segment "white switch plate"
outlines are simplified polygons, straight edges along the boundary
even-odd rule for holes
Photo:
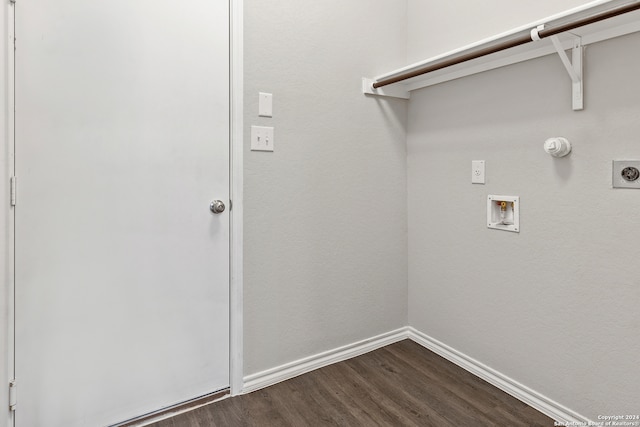
[[[264,117],[272,117],[272,93],[267,93],[259,92],[259,116]]]
[[[472,160],[472,183],[481,184],[485,184],[485,160]]]
[[[274,151],[274,127],[256,126],[251,126],[251,151]]]

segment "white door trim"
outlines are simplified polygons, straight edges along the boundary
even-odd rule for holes
[[[1,261],[6,262],[6,285],[3,289],[6,299],[6,338],[6,366],[2,367],[3,391],[0,395],[6,396],[4,390],[8,390],[8,384],[15,376],[15,252],[15,208],[9,205],[7,210],[2,213],[6,213],[6,259]],[[7,156],[6,163],[2,168],[5,172],[2,181],[4,185],[6,181],[5,189],[9,187],[9,180],[15,173],[15,92],[15,77],[14,73],[15,53],[14,47],[15,31],[15,13],[14,3],[6,2],[5,11],[6,37],[5,41],[6,53],[4,60],[6,74],[5,78],[7,93],[6,101],[3,107],[5,115],[6,130],[5,150]],[[14,425],[14,413],[8,409],[8,405],[3,405],[3,422],[9,427]]]
[[[231,109],[231,121],[230,125],[231,145],[230,153],[231,159],[231,187],[230,192],[232,201],[230,235],[230,384],[230,391],[233,396],[241,393],[244,385],[243,380],[243,151],[244,147],[243,124],[243,0],[230,0],[231,54]]]

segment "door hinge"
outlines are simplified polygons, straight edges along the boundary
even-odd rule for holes
[[[9,407],[10,411],[15,411],[16,407],[17,400],[16,391],[16,381],[15,379],[9,382]]]
[[[10,177],[10,205],[12,206],[16,206],[16,193],[17,189],[16,186],[16,182],[17,180],[15,176]]]

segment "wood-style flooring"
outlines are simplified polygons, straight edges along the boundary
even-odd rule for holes
[[[223,400],[154,424],[153,427],[318,426],[504,426],[554,426],[553,420],[452,363],[408,339],[352,359],[331,365],[298,377],[252,393]]]

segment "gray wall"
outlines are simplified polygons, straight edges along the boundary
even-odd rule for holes
[[[529,1],[495,0],[472,1],[464,0],[408,0],[407,45],[407,58],[409,62],[417,62],[462,47],[550,16],[589,3],[587,0],[543,0]]]
[[[373,8],[368,0],[349,1],[245,0],[245,68],[244,247],[244,358],[246,376],[407,325],[407,249],[405,101],[364,97],[360,90],[360,80],[405,65],[406,17],[405,1],[379,0]],[[250,125],[275,126],[275,153],[249,152]],[[274,93],[274,118],[257,118],[258,91]]]
[[[640,400],[639,378],[640,282],[639,244],[640,190],[611,189],[611,159],[640,159],[640,86],[636,80],[640,74],[639,33],[589,46],[586,51],[585,111],[571,111],[569,79],[557,56],[550,56],[483,73],[413,92],[409,108],[408,131],[409,255],[409,321],[410,325],[583,415],[595,420],[598,415],[637,414]],[[519,195],[521,203],[519,234],[486,228],[486,199],[488,194]],[[554,159],[541,149],[545,138],[565,135],[575,148],[568,158]],[[486,159],[487,185],[471,185],[470,172],[472,159]]]

